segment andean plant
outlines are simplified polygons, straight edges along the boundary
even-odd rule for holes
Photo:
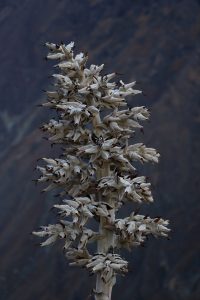
[[[61,44],[46,43],[50,53],[45,58],[58,61],[55,66],[59,73],[53,74],[55,90],[46,91],[47,101],[42,106],[55,110],[58,116],[42,126],[42,130],[47,133],[49,141],[54,144],[61,144],[63,151],[62,156],[58,158],[43,158],[44,165],[36,167],[41,173],[40,178],[36,181],[49,183],[43,191],[46,192],[58,188],[61,203],[55,204],[54,208],[58,211],[59,219],[57,223],[46,226],[42,226],[40,230],[32,233],[38,236],[46,238],[40,245],[45,246],[52,244],[58,239],[63,239],[65,256],[71,261],[70,265],[83,267],[92,274],[96,274],[96,286],[93,291],[96,300],[110,300],[113,286],[116,282],[116,276],[126,274],[128,270],[128,262],[120,256],[121,248],[129,249],[142,245],[148,235],[167,237],[169,230],[167,226],[169,221],[159,217],[153,218],[139,214],[134,210],[125,218],[118,218],[118,210],[128,202],[139,204],[153,202],[150,185],[145,176],[138,176],[134,163],[136,161],[158,163],[159,155],[155,149],[146,147],[143,143],[129,144],[129,140],[134,134],[135,130],[142,129],[141,122],[148,120],[150,114],[148,109],[143,106],[127,108],[126,96],[140,95],[141,91],[134,89],[136,82],[125,84],[121,79],[118,83],[113,81],[116,73],[102,75],[104,65],[85,67],[88,57],[86,53],[73,54],[74,43],[72,42],[67,45]],[[91,218],[98,224],[98,231],[91,225]],[[88,244],[97,243],[92,247]]]

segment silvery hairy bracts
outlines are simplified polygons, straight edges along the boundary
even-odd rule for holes
[[[116,73],[103,74],[104,65],[95,65],[85,66],[88,58],[86,53],[73,54],[74,43],[72,42],[67,45],[62,44],[45,43],[49,51],[46,59],[56,61],[56,73],[52,75],[55,89],[46,92],[47,100],[42,106],[55,110],[58,116],[40,127],[47,135],[50,142],[54,144],[61,144],[63,149],[62,158],[43,158],[43,165],[36,168],[42,173],[37,182],[47,182],[44,192],[59,188],[60,203],[54,205],[54,209],[58,212],[58,223],[42,226],[40,230],[32,233],[45,239],[40,246],[47,246],[62,238],[65,255],[70,261],[70,265],[84,267],[92,274],[96,274],[96,287],[92,290],[96,300],[110,300],[113,286],[116,282],[116,274],[125,275],[128,271],[128,263],[119,253],[121,248],[131,249],[136,246],[142,245],[148,235],[167,237],[169,230],[167,226],[168,220],[141,215],[132,210],[126,218],[121,219],[117,217],[121,207],[128,202],[138,203],[147,202],[153,202],[150,185],[145,176],[138,176],[134,165],[135,161],[158,163],[159,153],[153,148],[148,148],[142,143],[130,144],[130,139],[135,131],[143,128],[142,123],[149,119],[150,114],[148,109],[142,106],[127,108],[126,96],[132,97],[142,92],[135,88],[136,81],[126,84],[122,80],[115,82]],[[92,218],[99,226],[97,231],[87,226]],[[89,246],[90,243],[96,243],[93,247]]]

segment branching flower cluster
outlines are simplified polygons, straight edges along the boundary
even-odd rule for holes
[[[127,108],[126,97],[141,94],[140,90],[135,89],[136,81],[126,84],[121,80],[117,82],[112,81],[117,73],[102,74],[104,65],[85,67],[88,57],[86,53],[73,54],[74,42],[67,45],[62,44],[45,43],[49,50],[47,60],[57,60],[55,67],[59,72],[53,75],[55,89],[51,91],[46,91],[47,101],[41,105],[54,110],[58,113],[58,118],[53,118],[40,128],[47,133],[49,141],[54,144],[62,144],[63,150],[62,158],[43,158],[44,165],[37,167],[41,174],[37,181],[48,183],[43,192],[58,189],[62,202],[54,205],[60,217],[57,224],[42,226],[40,230],[33,232],[37,236],[47,238],[40,245],[45,246],[53,243],[58,239],[63,239],[63,245],[66,257],[71,261],[70,265],[75,265],[86,268],[92,274],[97,276],[96,287],[93,291],[97,300],[110,300],[112,288],[116,281],[116,274],[124,274],[128,272],[128,262],[119,255],[119,248],[125,248],[129,249],[143,244],[148,235],[167,237],[169,231],[167,220],[140,215],[133,211],[129,216],[123,219],[117,218],[118,210],[128,202],[140,203],[144,202],[151,203],[153,199],[150,188],[150,184],[145,176],[138,176],[136,169],[133,165],[135,161],[158,163],[159,155],[155,149],[146,147],[143,143],[129,144],[129,140],[136,130],[144,128],[140,123],[149,119],[150,114],[147,108],[143,106]],[[87,227],[89,219],[94,219],[99,225],[99,230],[95,231]],[[89,244],[95,242],[97,246],[96,253],[92,253]]]

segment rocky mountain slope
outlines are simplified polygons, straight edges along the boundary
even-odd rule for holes
[[[60,0],[35,1],[31,0],[1,0],[0,6],[1,44],[0,61],[1,65],[0,88],[1,92],[0,111],[0,173],[1,177],[0,196],[0,226],[1,230],[0,249],[0,300],[50,300],[61,299],[78,300],[87,299],[94,282],[93,277],[88,278],[84,271],[68,267],[67,261],[63,257],[59,246],[41,249],[35,244],[39,241],[29,234],[35,228],[56,219],[53,213],[48,211],[54,201],[53,195],[40,195],[40,187],[36,188],[31,180],[38,175],[33,171],[39,157],[55,155],[59,150],[50,148],[48,142],[44,141],[37,127],[49,117],[50,113],[35,106],[43,99],[41,90],[48,87],[49,81],[47,76],[53,72],[50,64],[42,59],[46,53],[42,46],[45,41],[75,41],[77,51],[84,50],[89,52],[89,63],[105,63],[107,72],[116,71],[122,73],[123,81],[138,80],[146,95],[130,99],[130,105],[146,105],[151,108],[152,113],[151,122],[145,126],[144,136],[138,133],[136,137],[159,150],[161,157],[159,165],[141,167],[141,173],[149,175],[155,187],[153,191],[155,200],[154,205],[141,207],[141,211],[169,218],[171,222],[171,240],[150,240],[145,247],[124,254],[130,261],[130,274],[123,278],[119,278],[113,294],[113,299],[122,299],[181,300],[197,300],[200,293],[199,255],[199,197],[200,187],[199,180],[200,162],[199,158],[200,88],[200,1],[190,0],[175,1],[89,0],[78,1]]]

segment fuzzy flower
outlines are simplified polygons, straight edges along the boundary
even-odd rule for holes
[[[114,194],[118,201],[125,201],[126,199],[131,200],[131,201],[140,203],[143,201],[152,202],[153,200],[150,189],[150,183],[146,183],[146,179],[144,176],[138,177],[132,179],[127,176],[121,177],[117,175],[115,176],[111,177],[105,177],[101,179],[98,185],[98,189],[102,190],[102,195],[112,197],[110,196]]]
[[[87,265],[85,266],[93,273],[98,273],[98,271],[101,275],[101,279],[106,283],[109,283],[112,279],[113,278],[113,274],[118,273],[119,273],[123,274],[128,272],[128,262],[122,259],[118,254],[114,254],[108,253],[107,255],[103,254],[98,254],[94,256],[89,260]]]
[[[164,220],[160,217],[156,218],[153,219],[147,216],[142,215],[138,215],[132,214],[131,216],[122,220],[120,219],[116,219],[114,223],[114,228],[112,229],[116,231],[116,247],[124,247],[128,249],[129,250],[134,246],[143,245],[148,235],[152,235],[156,237],[160,236],[165,237],[167,237],[170,230],[167,226],[168,226],[169,222],[168,220]]]
[[[135,164],[136,161],[158,163],[160,155],[154,148],[148,147],[141,143],[131,144],[131,138],[135,131],[143,129],[143,123],[150,118],[149,110],[143,106],[127,108],[127,97],[132,97],[142,93],[137,87],[137,81],[126,83],[121,80],[113,80],[119,75],[115,72],[103,74],[104,65],[93,65],[87,66],[88,54],[82,52],[74,55],[74,42],[67,44],[46,43],[46,47],[50,50],[45,59],[55,62],[54,66],[56,71],[52,76],[53,86],[52,90],[45,91],[46,99],[40,106],[56,111],[56,116],[41,126],[41,130],[45,133],[48,141],[52,144],[62,144],[62,154],[57,158],[42,158],[42,166],[36,166],[41,175],[36,181],[46,184],[43,192],[58,190],[59,203],[53,204],[53,210],[57,212],[58,222],[41,227],[38,231],[34,231],[33,234],[44,239],[40,246],[47,246],[54,243],[60,238],[63,242],[63,248],[66,258],[70,260],[70,265],[82,267],[89,271],[91,275],[96,274],[96,287],[93,291],[96,300],[111,300],[112,289],[116,282],[117,274],[125,275],[128,271],[128,262],[113,251],[124,248],[130,250],[136,246],[143,245],[150,234],[156,237],[167,237],[169,232],[168,221],[159,217],[153,218],[134,213],[124,218],[119,217],[121,206],[128,202],[140,204],[153,202],[153,197],[150,189],[152,184],[142,175],[138,175]],[[91,220],[95,221],[97,226],[93,228]],[[97,247],[89,247],[89,243],[94,243]]]

